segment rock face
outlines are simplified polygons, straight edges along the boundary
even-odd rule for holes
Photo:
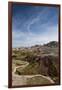
[[[45,57],[41,57],[39,62],[40,68],[40,72],[41,74],[53,77],[58,76],[59,72],[57,68],[59,68],[58,64],[57,60],[58,61],[57,59],[59,58],[56,56],[43,56]]]

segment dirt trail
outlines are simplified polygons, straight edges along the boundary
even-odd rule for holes
[[[19,66],[15,67],[12,73],[12,83],[13,87],[15,84],[16,86],[21,85],[26,85],[27,83],[27,79],[30,78],[38,76],[40,76],[48,80],[53,84],[54,84],[54,81],[49,77],[38,74],[39,75],[19,75],[15,74],[17,68],[22,68],[23,69],[27,66],[29,65],[28,61],[26,64]]]
[[[19,66],[15,67],[12,73],[14,75],[17,69],[18,68],[22,68],[23,69],[27,66],[29,65],[28,61],[26,64]],[[19,75],[18,74],[18,76],[19,76]]]

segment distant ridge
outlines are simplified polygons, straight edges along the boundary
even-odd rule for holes
[[[46,44],[44,44],[44,46],[53,47],[57,47],[58,46],[58,42],[56,41],[52,41]]]
[[[47,43],[42,45],[41,44],[37,44],[29,47],[17,47],[18,49],[23,48],[23,49],[26,48],[26,49],[29,48],[40,48],[45,46],[50,47],[58,47],[58,44],[60,44],[56,41],[51,41]],[[15,47],[14,49],[16,49]]]

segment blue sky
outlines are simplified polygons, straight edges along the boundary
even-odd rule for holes
[[[52,7],[44,6],[35,6],[19,5],[13,5],[13,9],[12,20],[12,47],[20,47],[31,46],[37,44],[42,44],[46,43],[50,41],[58,41],[58,9],[59,11],[58,7],[54,7],[50,6]]]

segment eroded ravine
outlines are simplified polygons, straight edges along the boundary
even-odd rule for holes
[[[38,74],[36,75],[18,75],[15,73],[18,68],[19,68],[23,69],[29,65],[29,63],[27,61],[26,64],[19,66],[15,67],[12,73],[12,85],[14,86],[23,85],[27,85],[27,79],[34,77],[39,76],[46,79],[47,80],[49,80],[53,85],[54,83],[54,81],[49,77]]]

